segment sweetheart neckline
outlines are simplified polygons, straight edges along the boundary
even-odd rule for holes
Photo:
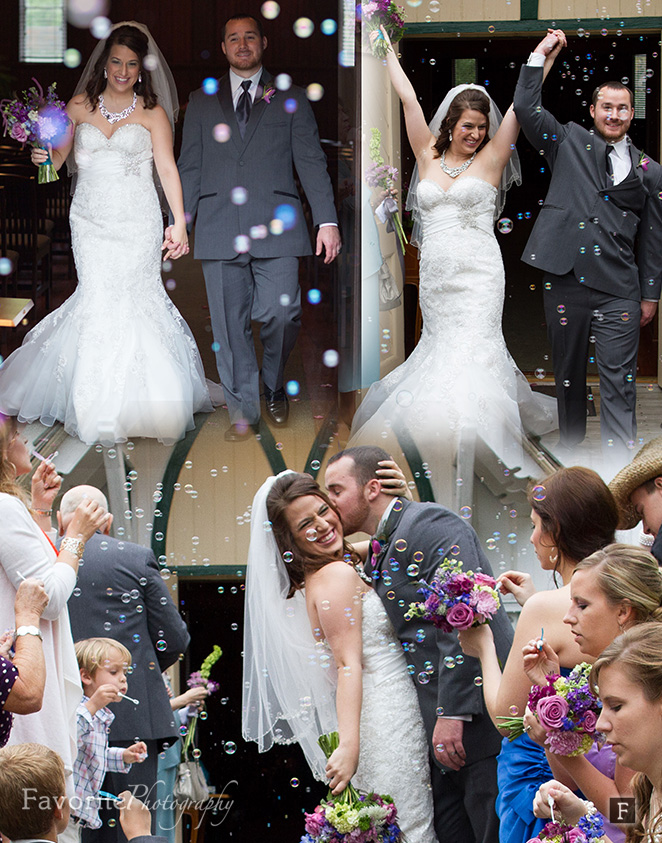
[[[110,136],[106,136],[104,132],[97,126],[87,121],[77,124],[77,127],[90,126],[103,136],[109,143],[112,140],[114,136],[122,130],[131,126],[138,126],[151,134],[150,130],[142,124],[138,123],[130,123],[124,124],[113,131],[113,132]]]
[[[499,191],[496,187],[480,177],[473,176],[463,176],[452,182],[448,189],[444,189],[439,183],[432,179],[428,178],[419,179],[419,185],[425,182],[433,183],[444,195],[450,192],[454,186],[461,182],[468,180],[473,180],[481,182],[496,191]]]

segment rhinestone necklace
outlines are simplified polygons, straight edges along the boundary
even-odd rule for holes
[[[128,117],[135,109],[137,101],[137,93],[134,91],[132,104],[120,112],[116,113],[109,112],[104,103],[104,99],[102,94],[99,95],[98,99],[100,114],[111,124],[113,124]]]
[[[476,150],[471,157],[461,165],[457,167],[449,167],[445,162],[445,149],[442,153],[440,160],[440,166],[443,171],[452,178],[455,178],[467,170],[469,166],[473,163],[477,153]]]

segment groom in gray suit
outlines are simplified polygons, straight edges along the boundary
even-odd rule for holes
[[[260,22],[246,13],[230,17],[223,30],[222,48],[231,68],[219,81],[217,94],[200,89],[191,94],[184,124],[182,149],[178,163],[184,194],[184,205],[191,222],[196,219],[194,256],[202,261],[214,335],[217,365],[232,424],[225,437],[230,441],[249,437],[248,426],[260,422],[259,373],[250,320],[261,322],[260,336],[263,347],[262,374],[267,415],[275,425],[287,423],[288,407],[284,386],[284,367],[297,338],[302,315],[298,281],[298,256],[312,254],[308,231],[294,177],[295,169],[312,210],[313,222],[317,228],[316,255],[325,254],[325,264],[333,261],[341,249],[333,193],[316,125],[305,91],[295,86],[280,90],[271,74],[262,67],[262,56],[267,44]]]
[[[429,582],[446,555],[457,555],[467,570],[481,570],[491,576],[491,566],[481,549],[476,532],[453,512],[434,503],[418,503],[384,494],[376,472],[380,461],[391,459],[382,448],[361,445],[335,454],[329,461],[324,480],[330,499],[338,508],[346,535],[363,530],[373,535],[373,549],[365,566],[409,661],[429,744],[431,776],[435,808],[435,830],[440,843],[498,843],[498,820],[494,805],[497,793],[496,758],[502,742],[486,711],[480,684],[475,681],[480,674],[480,664],[476,659],[463,656],[456,634],[444,633],[422,619],[404,620],[409,603],[422,599],[417,590],[420,578]],[[514,635],[503,606],[490,623],[500,660],[505,663]]]
[[[594,339],[600,377],[601,429],[603,446],[613,449],[621,460],[636,442],[636,367],[640,328],[654,318],[662,284],[662,167],[632,145],[627,135],[634,113],[632,92],[619,82],[608,82],[596,87],[590,112],[595,124],[590,131],[574,123],[562,124],[540,105],[545,56],[555,57],[565,40],[562,32],[550,32],[538,45],[521,71],[514,98],[515,113],[529,142],[546,156],[552,175],[548,193],[523,255],[524,262],[544,270],[544,300],[548,333],[552,347],[562,445],[572,447],[584,440],[586,428],[586,366],[590,342]]]

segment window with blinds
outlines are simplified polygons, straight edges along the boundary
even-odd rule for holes
[[[62,62],[66,43],[66,27],[65,0],[20,0],[19,61],[27,63],[43,63]]]

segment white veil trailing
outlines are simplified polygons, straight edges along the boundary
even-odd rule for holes
[[[325,782],[326,759],[317,742],[320,735],[337,730],[334,660],[325,645],[314,641],[302,590],[287,600],[290,585],[285,563],[277,547],[267,514],[266,500],[277,477],[270,477],[257,492],[253,501],[245,596],[242,713],[242,734],[245,740],[257,742],[260,753],[269,750],[274,743],[299,743],[316,778]]]
[[[173,75],[164,57],[153,38],[147,26],[135,21],[122,21],[112,26],[110,32],[122,26],[133,26],[147,36],[148,44],[148,52],[144,63],[151,76],[152,88],[157,98],[158,102],[167,114],[172,129],[174,143],[174,128],[179,112],[179,104],[177,90]],[[73,96],[77,96],[84,93],[95,66],[106,45],[107,37],[98,43],[89,58],[75,89]],[[70,176],[75,176],[76,169],[73,149],[67,159],[67,165]],[[155,179],[160,196],[162,192],[155,169]]]
[[[458,94],[467,89],[478,90],[487,96],[490,102],[489,123],[488,137],[491,139],[496,133],[503,119],[502,114],[484,87],[473,84],[461,84],[451,89],[444,98],[429,125],[430,131],[438,138],[440,128],[452,102]],[[519,157],[516,149],[513,144],[512,154],[504,169],[499,187],[495,210],[495,220],[499,217],[505,205],[507,191],[514,184],[520,185],[522,181]],[[420,245],[419,235],[420,231],[420,220],[417,196],[417,189],[419,181],[418,165],[416,163],[411,178],[405,208],[411,212],[414,224],[410,242],[415,245]]]

